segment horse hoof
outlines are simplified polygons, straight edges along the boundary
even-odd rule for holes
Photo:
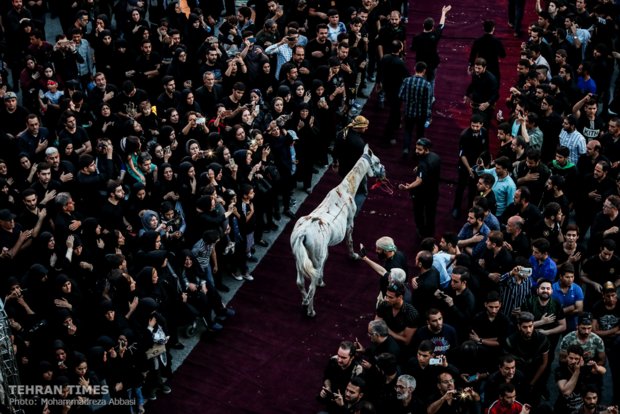
[[[322,288],[323,287],[327,286],[326,285],[325,282],[321,281],[322,282],[317,283],[317,286]]]
[[[307,315],[309,318],[314,318],[316,316],[316,312],[314,311],[310,312],[308,312]]]

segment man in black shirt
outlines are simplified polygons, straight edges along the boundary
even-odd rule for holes
[[[470,51],[469,66],[473,66],[476,58],[484,58],[487,63],[487,70],[494,74],[499,84],[500,80],[499,59],[502,59],[506,57],[506,53],[502,42],[498,38],[494,36],[495,28],[495,22],[492,20],[484,20],[483,25],[484,35],[475,40]]]
[[[458,181],[455,195],[455,199],[452,214],[453,218],[458,218],[462,203],[464,193],[466,188],[468,189],[468,198],[467,207],[471,206],[476,193],[476,186],[477,178],[473,169],[477,165],[477,160],[483,152],[488,152],[489,148],[488,135],[487,131],[483,126],[484,119],[478,114],[474,114],[470,120],[470,127],[464,130],[461,134],[459,141]]]
[[[399,92],[404,79],[409,76],[409,72],[401,56],[404,46],[400,40],[394,40],[388,45],[389,53],[382,57],[378,65],[377,78],[377,84],[378,90],[384,93],[389,109],[389,115],[384,132],[384,144],[391,143],[392,145],[396,143],[395,133],[399,126],[401,119],[401,101],[399,97]]]
[[[411,305],[404,301],[405,286],[401,283],[395,282],[388,286],[386,294],[386,300],[381,303],[377,309],[375,319],[381,319],[385,321],[389,329],[390,335],[399,342],[402,347],[410,344],[417,327],[418,311]]]
[[[422,238],[427,237],[431,237],[435,235],[435,217],[437,209],[437,203],[439,195],[439,188],[441,161],[438,155],[430,151],[431,145],[431,141],[425,138],[420,138],[416,143],[416,154],[419,159],[418,167],[414,170],[416,174],[416,178],[413,182],[399,185],[400,190],[409,190],[414,203],[414,216],[418,233]]]
[[[496,101],[499,99],[499,85],[495,76],[490,72],[486,70],[486,60],[479,58],[475,60],[473,69],[472,80],[465,93],[464,102],[470,102],[471,107],[474,114],[480,114],[483,118],[483,122],[487,127],[492,117]]]

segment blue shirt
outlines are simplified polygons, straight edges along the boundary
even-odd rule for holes
[[[554,261],[549,257],[540,265],[533,255],[532,255],[529,260],[532,267],[532,273],[531,278],[533,287],[537,287],[537,279],[543,278],[553,283],[556,277],[557,271],[557,267]]]
[[[483,223],[478,234],[483,235],[483,239],[474,246],[472,250],[472,257],[479,258],[486,247],[486,240],[490,231],[488,227]],[[473,227],[469,223],[465,223],[458,235],[458,240],[464,240],[473,237]]]
[[[488,173],[494,176],[495,182],[492,188],[496,198],[497,211],[495,215],[500,218],[501,216],[508,205],[513,202],[515,191],[516,193],[516,186],[510,175],[500,179],[497,174],[495,168],[489,169],[477,169],[477,174],[480,175],[484,173]]]
[[[584,296],[582,288],[578,285],[573,282],[570,287],[566,293],[561,290],[559,282],[557,282],[552,285],[553,292],[552,293],[552,297],[559,301],[563,308],[570,306],[575,305],[577,301],[584,301]],[[566,316],[567,324],[567,331],[572,331],[576,329],[578,316],[577,314],[573,315]]]

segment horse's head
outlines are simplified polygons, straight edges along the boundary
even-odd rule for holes
[[[370,168],[368,172],[368,176],[375,177],[380,180],[384,180],[386,176],[385,167],[380,161],[380,160],[370,149],[368,145],[366,145],[364,155],[370,163]]]

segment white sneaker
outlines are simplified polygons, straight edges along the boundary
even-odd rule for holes
[[[244,277],[245,276],[239,275],[234,275],[233,273],[232,277],[238,281],[242,281]]]
[[[244,279],[248,281],[253,281],[254,279],[254,278],[251,274],[247,274],[245,275],[241,275],[242,279]]]

